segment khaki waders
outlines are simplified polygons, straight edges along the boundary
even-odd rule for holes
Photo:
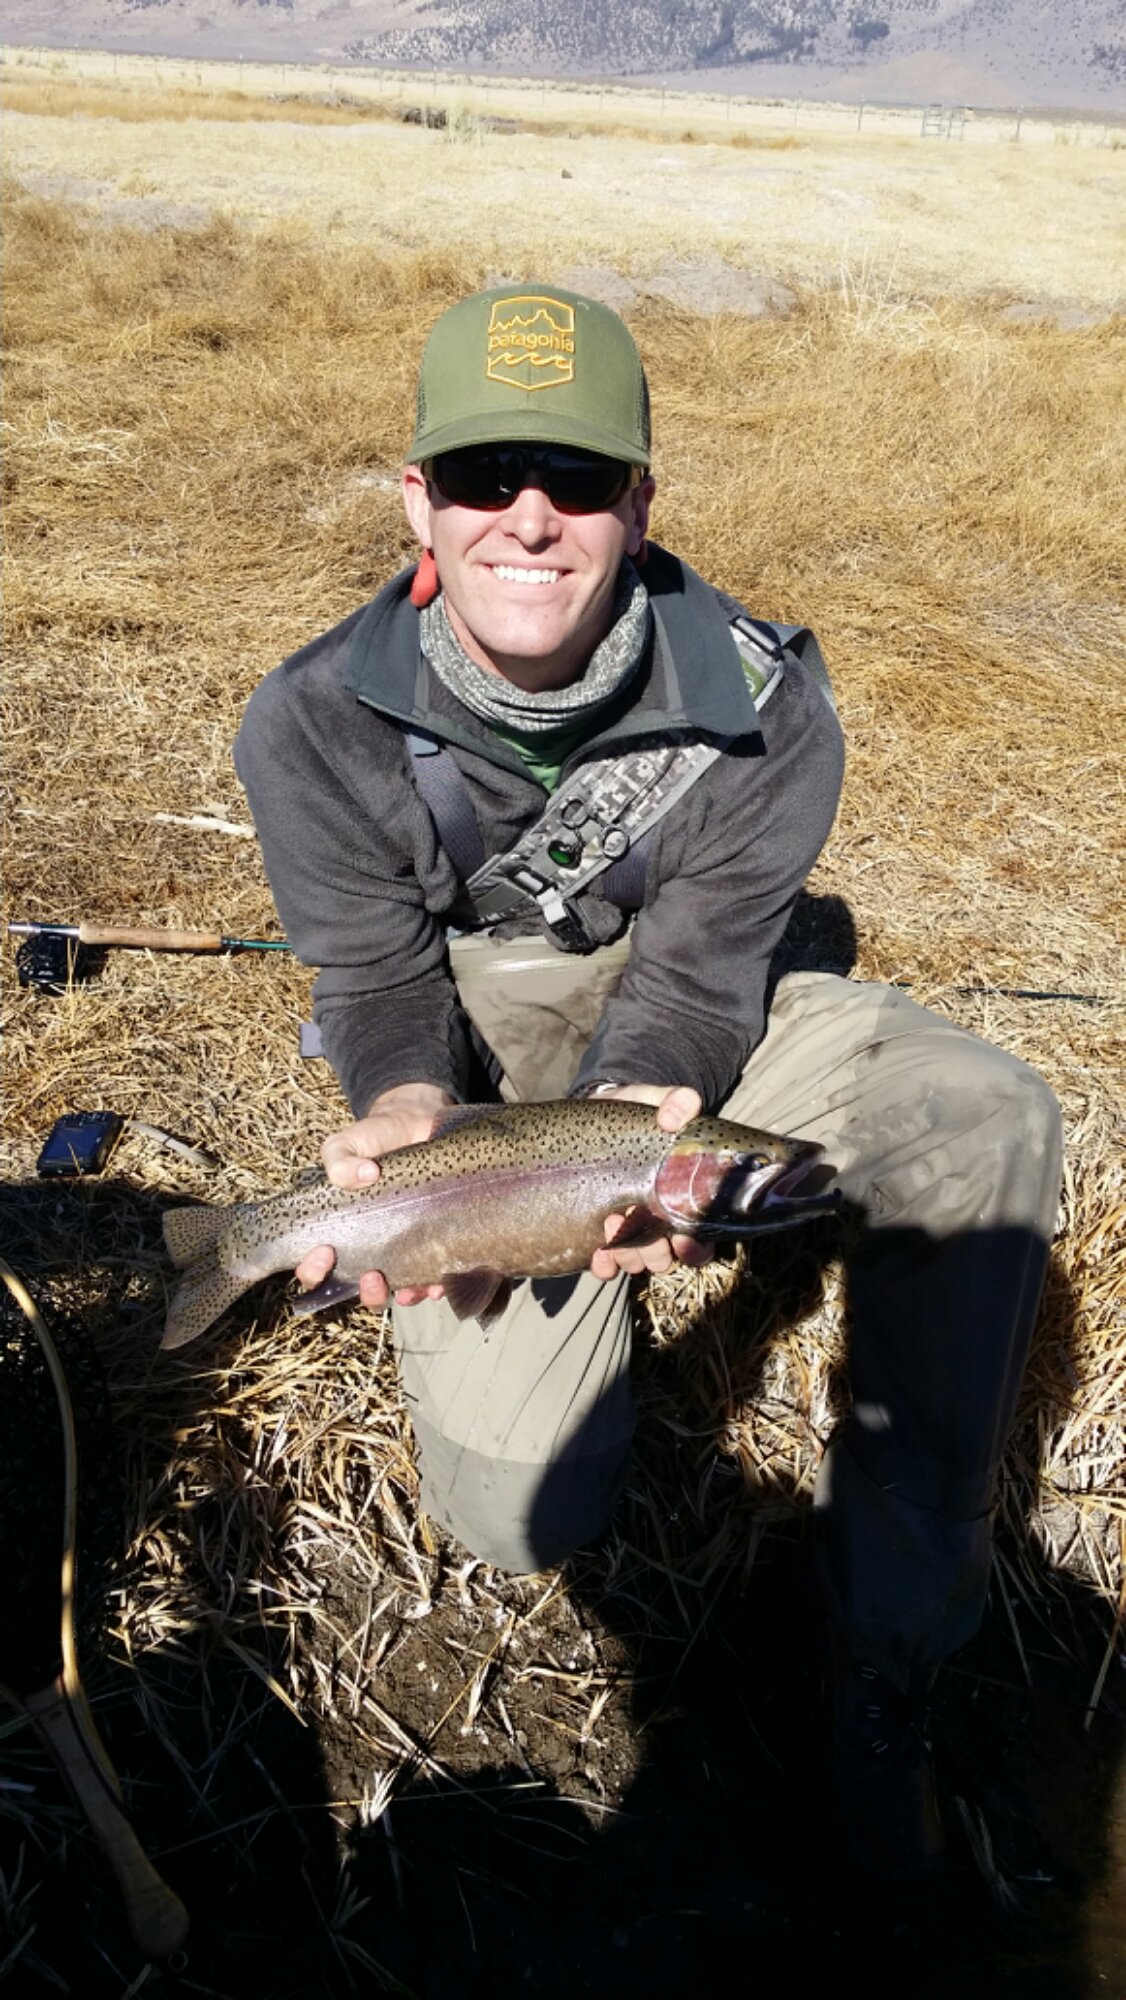
[[[818,973],[792,973],[779,982],[764,1035],[722,1111],[731,1118],[823,1143],[842,1192],[868,1219],[850,1263],[852,1410],[823,1460],[815,1494],[822,1578],[830,1608],[858,1653],[903,1687],[912,1668],[933,1664],[973,1636],[985,1605],[995,1478],[1020,1383],[1056,1219],[1062,1148],[1058,1105],[1044,1081],[1023,1063],[920,1007],[899,990]],[[513,1572],[533,1571],[558,1562],[604,1528],[624,1481],[635,1418],[629,1383],[630,1322],[627,1280],[603,1283],[588,1274],[518,1286],[509,1309],[486,1334],[474,1319],[458,1324],[444,1301],[393,1310],[402,1381],[416,1436],[425,1509],[475,1554]],[[453,940],[452,967],[466,1009],[505,1068],[504,1096],[540,1100],[563,1095],[628,958],[628,938],[585,957],[562,954],[541,940]]]

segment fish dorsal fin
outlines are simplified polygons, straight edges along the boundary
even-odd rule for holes
[[[174,1265],[183,1270],[212,1249],[230,1222],[231,1209],[222,1207],[182,1207],[166,1211],[162,1223],[165,1246]]]
[[[434,1140],[462,1126],[493,1116],[507,1108],[500,1104],[464,1104],[442,1110],[436,1115],[430,1136]]]
[[[502,1314],[508,1305],[511,1292],[511,1283],[503,1273],[496,1269],[481,1267],[470,1271],[448,1274],[442,1280],[447,1300],[458,1321],[474,1316],[486,1329]]]

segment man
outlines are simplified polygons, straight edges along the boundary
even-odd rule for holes
[[[605,1094],[645,1101],[669,1132],[704,1108],[823,1143],[843,1194],[866,1220],[851,1266],[853,1409],[825,1458],[816,1493],[821,1568],[835,1668],[837,1782],[851,1856],[865,1874],[890,1883],[933,1873],[943,1851],[919,1714],[937,1663],[977,1629],[989,1574],[989,1512],[1052,1236],[1060,1176],[1060,1121],[1052,1095],[1033,1071],[885,988],[804,972],[768,985],[770,958],[834,817],[843,767],[840,733],[810,636],[763,626],[646,538],[653,490],[646,380],[634,341],[614,313],[558,287],[525,286],[466,298],[438,320],[425,351],[402,495],[423,558],[368,605],[283,664],[253,695],[236,748],[279,912],[299,957],[316,966],[315,1017],[356,1119],[324,1144],[328,1177],[342,1187],[370,1184],[387,1149],[425,1138],[443,1108],[488,1097]],[[702,1259],[702,1246],[678,1235],[649,1245],[604,1248],[581,1278],[522,1287],[490,1333],[454,1318],[436,1285],[395,1296],[394,1326],[428,1510],[477,1555],[519,1572],[557,1562],[604,1527],[623,1479],[634,1420],[628,1382],[628,1277]],[[308,1255],[297,1276],[319,1285],[333,1264],[329,1249]],[[380,1273],[367,1274],[359,1294],[373,1308],[389,1298]]]

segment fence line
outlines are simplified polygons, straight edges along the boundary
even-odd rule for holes
[[[642,131],[714,130],[716,136],[767,136],[775,132],[862,133],[892,137],[937,137],[982,143],[1062,143],[1091,145],[1126,144],[1126,118],[1067,116],[1020,107],[1012,111],[957,105],[886,104],[865,98],[858,106],[799,99],[759,98],[716,92],[675,92],[667,88],[566,79],[532,79],[439,70],[407,70],[371,64],[265,62],[245,56],[203,58],[0,45],[0,68],[9,73],[19,69],[148,87],[162,86],[211,92],[234,89],[264,96],[318,96],[406,105],[423,95],[450,108],[471,111],[465,95],[476,96],[491,114],[504,111],[532,122],[569,116],[638,127]]]

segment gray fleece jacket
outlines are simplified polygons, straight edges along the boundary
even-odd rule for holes
[[[313,1008],[327,1054],[358,1117],[395,1084],[423,1079],[466,1101],[482,1089],[482,1052],[450,976],[445,936],[462,888],[414,782],[406,730],[422,730],[443,740],[464,775],[488,858],[505,851],[542,812],[546,795],[516,754],[438,680],[422,655],[408,569],[365,607],[282,663],[255,689],[235,745],[235,764],[249,798],[277,908],[297,957],[318,969]],[[653,641],[625,696],[565,764],[563,781],[589,757],[656,738],[734,738],[653,832],[628,966],[574,1082],[596,1078],[695,1086],[709,1108],[722,1103],[764,1030],[768,966],[794,901],[829,832],[839,797],[844,753],[838,721],[811,672],[792,662],[761,715],[756,714],[728,626],[737,607],[674,557],[652,546],[644,574],[654,613]],[[627,919],[598,894],[593,884],[583,914],[597,937],[612,938]]]

